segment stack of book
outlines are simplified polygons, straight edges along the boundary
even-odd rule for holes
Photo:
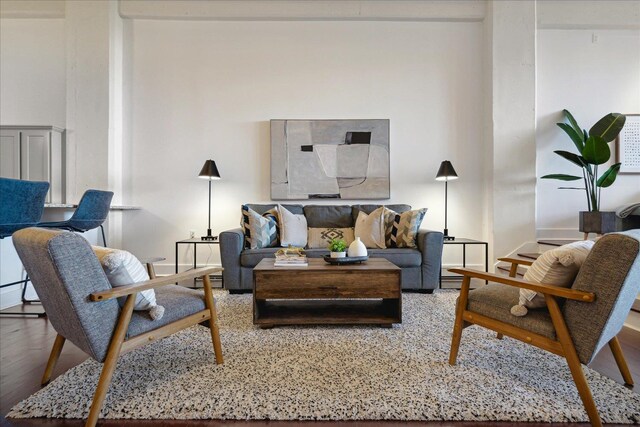
[[[308,261],[306,256],[304,252],[301,248],[286,248],[278,251],[275,255],[274,267],[308,267]]]

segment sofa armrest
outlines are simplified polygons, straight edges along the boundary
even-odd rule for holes
[[[219,234],[221,262],[223,269],[223,281],[226,288],[234,289],[239,287],[241,279],[240,274],[241,269],[240,258],[240,254],[244,248],[245,242],[244,234],[242,228],[238,228],[230,230],[224,231]]]
[[[422,289],[435,289],[439,287],[442,257],[443,243],[443,233],[439,231],[425,230],[419,230],[418,234],[416,238],[418,248],[422,254]]]

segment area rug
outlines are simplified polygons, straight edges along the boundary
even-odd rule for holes
[[[301,420],[456,420],[479,421],[583,422],[588,420],[567,367],[563,359],[508,338],[499,341],[490,331],[474,326],[464,331],[457,367],[447,364],[454,314],[456,292],[437,292],[432,295],[406,293],[403,297],[403,323],[390,329],[374,327],[279,327],[262,331],[252,325],[251,295],[219,295],[217,299],[225,364],[215,365],[208,328],[197,326],[122,356],[118,364],[101,417],[112,419],[242,419]],[[41,417],[86,418],[101,366],[89,359],[55,379],[51,384],[15,406],[7,416],[16,418]],[[640,396],[590,369],[584,369],[603,421],[609,423],[640,423]]]

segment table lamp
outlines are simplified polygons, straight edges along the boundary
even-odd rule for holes
[[[444,240],[455,240],[455,237],[448,235],[447,220],[447,209],[448,187],[448,181],[457,179],[458,176],[450,161],[446,160],[441,163],[441,164],[436,176],[436,181],[445,181],[445,221],[444,236]]]
[[[207,235],[201,237],[201,240],[216,240],[216,237],[213,236],[211,232],[211,180],[220,180],[220,175],[216,165],[214,161],[209,159],[205,161],[204,165],[199,173],[199,177],[205,179],[209,180],[209,211],[208,224]]]

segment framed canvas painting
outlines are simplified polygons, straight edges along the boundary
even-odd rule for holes
[[[390,199],[389,138],[389,120],[371,120],[271,120],[271,198],[275,200],[330,199]]]

